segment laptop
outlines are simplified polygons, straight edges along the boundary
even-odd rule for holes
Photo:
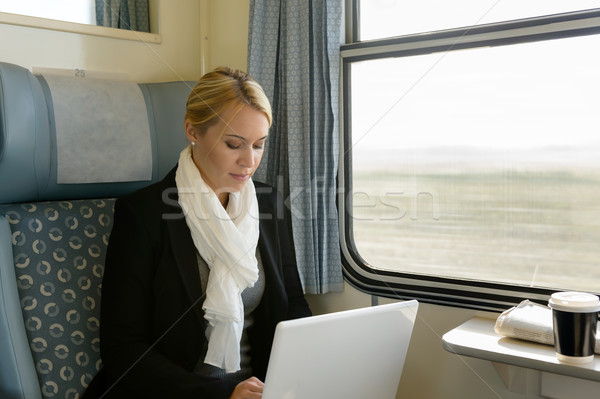
[[[418,308],[418,301],[401,302],[327,314],[281,322],[277,326],[264,385],[262,399],[395,399]]]

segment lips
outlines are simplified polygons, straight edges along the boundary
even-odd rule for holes
[[[237,181],[242,182],[243,182],[247,181],[250,176],[249,174],[235,174],[231,173],[230,176]]]

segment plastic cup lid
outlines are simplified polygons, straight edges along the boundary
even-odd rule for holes
[[[563,311],[581,313],[593,312],[600,311],[600,298],[597,296],[589,293],[575,292],[558,292],[551,295],[549,302],[549,306],[553,309]]]

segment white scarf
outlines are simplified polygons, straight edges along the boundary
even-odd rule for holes
[[[241,294],[245,288],[252,287],[258,278],[256,251],[259,234],[258,204],[254,185],[251,178],[240,192],[230,193],[227,211],[223,207],[214,191],[205,183],[192,159],[191,145],[181,152],[176,173],[176,182],[181,206],[194,243],[201,256],[208,264],[210,271],[203,308],[209,324],[206,334],[208,341],[208,351],[204,362],[223,369],[230,373],[240,369],[240,342],[244,321],[244,312]]]

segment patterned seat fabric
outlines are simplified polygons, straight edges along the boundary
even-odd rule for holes
[[[74,399],[80,397],[92,378],[101,367],[99,351],[99,315],[101,283],[104,269],[105,254],[113,218],[114,199],[101,199],[0,205],[0,214],[4,214],[11,227],[15,270],[24,322],[43,397]]]

